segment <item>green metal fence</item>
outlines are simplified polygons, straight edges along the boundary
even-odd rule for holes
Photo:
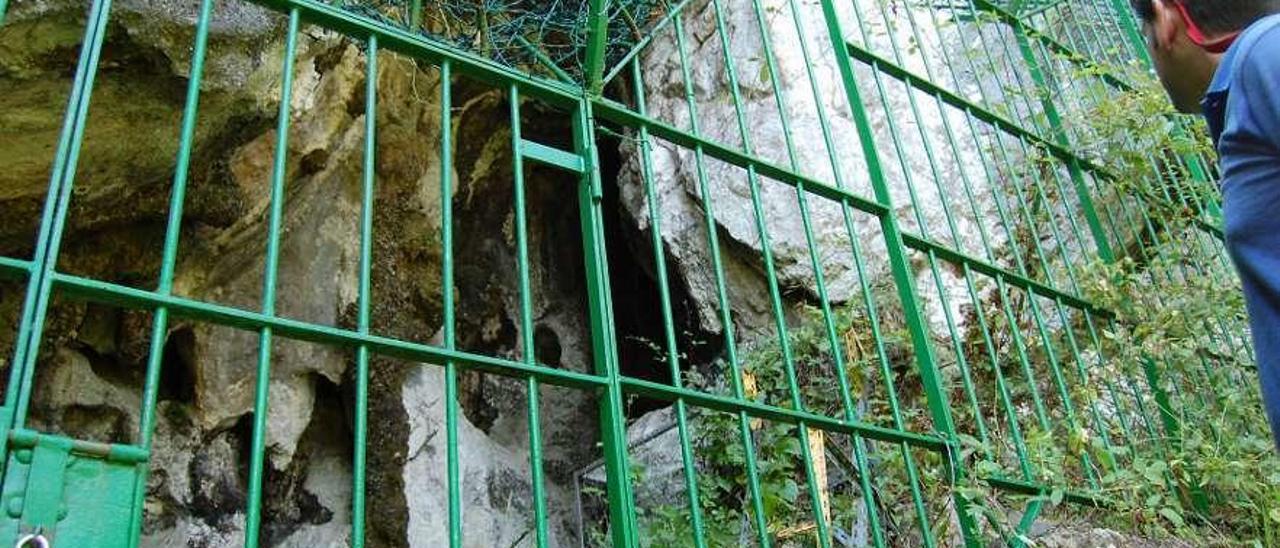
[[[86,124],[111,12],[111,0],[92,0],[32,257],[0,257],[0,273],[26,288],[4,406],[3,539],[42,534],[61,546],[130,546],[139,543],[163,349],[172,316],[258,333],[257,382],[246,514],[246,546],[259,544],[273,339],[281,337],[352,349],[356,356],[351,540],[363,545],[365,513],[376,510],[365,491],[369,366],[373,354],[443,366],[446,386],[449,540],[464,545],[458,442],[458,374],[469,369],[523,380],[528,400],[533,546],[550,545],[540,426],[540,387],[552,384],[597,396],[608,514],[593,538],[619,546],[648,545],[654,517],[635,506],[636,475],[627,440],[625,401],[635,395],[673,404],[683,467],[684,501],[674,509],[693,546],[714,546],[713,517],[700,497],[710,473],[700,433],[710,421],[725,420],[741,458],[741,539],[758,544],[849,545],[855,516],[872,545],[985,544],[995,533],[973,508],[973,486],[993,489],[1026,510],[1020,526],[1029,527],[1049,498],[1086,506],[1107,506],[1104,476],[1141,455],[1164,455],[1178,439],[1177,397],[1203,379],[1163,378],[1158,356],[1120,359],[1105,339],[1115,314],[1086,298],[1082,272],[1093,262],[1148,261],[1146,242],[1169,238],[1144,196],[1123,193],[1103,161],[1089,153],[1089,134],[1067,120],[1129,89],[1125,66],[1144,55],[1134,22],[1123,0],[1008,1],[770,0],[654,3],[627,40],[613,39],[621,12],[605,0],[584,5],[580,50],[496,61],[420,32],[422,4],[349,6],[306,0],[253,0],[287,17],[275,159],[271,177],[265,276],[260,307],[232,307],[173,294],[173,281],[214,0],[202,0],[182,121],[159,279],[147,290],[61,272],[58,267]],[[453,291],[443,291],[442,342],[426,344],[381,335],[370,323],[379,53],[389,50],[439,68],[441,127],[452,127],[451,83],[463,78],[503,91],[510,108],[515,244],[520,261],[520,360],[458,350]],[[352,330],[283,317],[275,307],[296,48],[304,26],[336,31],[361,44],[368,70],[357,321]],[[27,427],[49,304],[55,295],[151,311],[153,324],[139,432],[132,440],[75,440]],[[535,353],[523,163],[545,163],[576,183],[593,355],[586,373],[544,365]],[[635,162],[634,184],[643,190],[663,335],[658,343],[669,378],[659,382],[622,375],[610,287],[600,154],[601,146],[617,146]],[[704,222],[702,243],[723,341],[722,387],[689,380],[673,312],[670,268],[657,166],[681,165]],[[724,264],[726,237],[757,250],[771,317],[772,341],[744,341]],[[1169,277],[1230,277],[1213,204],[1189,193],[1159,197],[1184,203],[1202,227],[1185,237],[1188,261]],[[573,130],[571,150],[523,139],[521,110],[531,102],[553,111]],[[443,288],[453,288],[455,272],[450,169],[440,170]],[[1212,185],[1211,162],[1154,152],[1150,177],[1168,177],[1173,162],[1195,175],[1192,185]],[[1221,319],[1201,330],[1205,349],[1247,354],[1247,339]],[[780,513],[769,475],[796,465],[795,505],[803,517]],[[818,345],[800,348],[795,296],[811,305]],[[760,352],[769,352],[780,376],[772,388],[758,389]],[[783,463],[760,446],[794,438],[795,462]],[[751,213],[736,229],[722,227],[725,206]],[[1050,449],[1066,453],[1074,466],[1049,473]],[[438,152],[448,162],[455,144],[444,130]],[[1226,383],[1204,357],[1204,381]],[[726,187],[736,188],[737,204],[724,204]]]

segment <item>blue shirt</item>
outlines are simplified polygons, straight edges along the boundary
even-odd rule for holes
[[[1252,333],[1266,412],[1280,448],[1280,13],[1261,19],[1249,27],[1224,55],[1212,81],[1203,104],[1205,115],[1220,156],[1226,244],[1240,274]]]

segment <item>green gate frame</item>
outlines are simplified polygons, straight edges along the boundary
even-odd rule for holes
[[[259,311],[230,307],[173,295],[173,282],[213,1],[201,0],[158,285],[150,292],[56,271],[94,82],[112,1],[93,0],[31,260],[0,256],[0,275],[26,282],[26,293],[4,406],[0,408],[4,519],[0,524],[0,540],[40,533],[64,546],[136,546],[139,540],[163,349],[171,315],[260,333],[245,546],[258,546],[272,339],[277,336],[348,348],[356,352],[355,435],[352,542],[363,546],[369,358],[374,354],[443,365],[445,374],[450,545],[463,545],[457,426],[458,371],[466,368],[526,380],[536,546],[549,543],[541,460],[539,386],[546,384],[595,391],[599,400],[612,544],[621,547],[641,546],[629,473],[624,404],[627,395],[641,395],[674,403],[695,545],[705,546],[688,412],[690,406],[736,415],[746,455],[746,470],[758,543],[771,545],[752,446],[751,419],[797,424],[819,546],[832,546],[807,439],[813,429],[854,438],[856,464],[865,468],[867,442],[900,446],[926,546],[936,544],[918,487],[913,449],[939,454],[955,483],[977,480],[1002,491],[1032,496],[1022,527],[1028,528],[1051,493],[1077,504],[1106,506],[1107,498],[1098,494],[1099,464],[1082,455],[1089,490],[1043,484],[1035,478],[1007,382],[996,365],[997,385],[1021,464],[1017,475],[978,476],[960,457],[965,448],[953,414],[964,404],[974,408],[981,437],[988,435],[949,310],[946,319],[963,375],[963,392],[945,382],[916,285],[911,254],[923,255],[936,280],[940,262],[962,271],[971,298],[979,300],[975,277],[991,279],[1011,320],[1010,294],[1026,294],[1044,347],[1067,424],[1052,425],[1034,382],[1029,384],[1041,428],[1077,431],[1092,420],[1110,451],[1107,421],[1094,402],[1075,410],[1066,376],[1088,379],[1084,363],[1091,347],[1103,361],[1098,334],[1113,316],[1054,280],[1045,249],[1035,246],[1043,270],[1015,253],[1016,269],[1000,265],[983,231],[986,259],[964,252],[947,209],[953,244],[932,238],[918,216],[919,234],[904,229],[891,190],[889,158],[880,147],[867,100],[887,96],[885,81],[907,88],[913,114],[920,119],[920,99],[963,114],[973,136],[980,124],[1017,143],[1021,154],[1040,149],[1063,165],[1088,228],[1087,247],[1073,217],[1069,218],[1081,250],[1092,246],[1097,257],[1114,262],[1126,219],[1142,219],[1133,234],[1156,233],[1139,205],[1121,203],[1118,211],[1096,205],[1110,174],[1077,151],[1058,111],[1064,88],[1050,78],[1058,61],[1087,67],[1087,52],[1122,44],[1130,57],[1144,55],[1134,21],[1121,0],[1044,1],[1003,6],[988,0],[949,3],[950,16],[997,22],[1016,37],[1019,58],[1032,81],[1016,83],[1034,94],[1047,120],[1024,125],[1018,105],[1002,112],[991,99],[973,100],[941,83],[929,64],[924,76],[906,67],[894,37],[892,59],[870,47],[857,1],[853,5],[863,38],[855,39],[843,28],[836,0],[820,0],[826,34],[810,37],[792,11],[807,61],[810,38],[832,45],[874,195],[866,198],[844,187],[833,135],[825,113],[818,111],[836,179],[833,184],[801,174],[787,127],[790,166],[775,165],[752,150],[732,58],[725,59],[742,147],[727,145],[700,135],[684,39],[682,1],[652,30],[672,29],[679,47],[692,124],[688,131],[647,115],[638,52],[650,39],[645,38],[613,67],[606,67],[610,0],[589,0],[584,82],[543,79],[431,40],[420,33],[313,0],[252,0],[288,16],[278,134],[272,173],[264,290]],[[451,128],[451,83],[456,73],[507,91],[511,117],[523,359],[514,361],[459,351],[455,342],[451,170],[441,169],[443,265],[443,341],[433,346],[373,334],[370,317],[376,116],[366,116],[357,327],[353,331],[277,316],[274,302],[285,191],[289,105],[299,27],[304,21],[365,43],[368,75],[366,113],[376,113],[378,51],[394,51],[440,68],[442,127]],[[650,157],[654,138],[694,153],[702,193],[707,196],[706,157],[747,172],[776,328],[785,334],[781,296],[758,189],[761,179],[796,188],[828,336],[836,337],[806,200],[823,199],[841,206],[860,274],[863,263],[850,218],[852,212],[877,216],[934,430],[914,433],[904,422],[890,383],[894,426],[864,423],[853,408],[839,350],[832,347],[844,412],[838,419],[806,411],[800,398],[787,336],[779,337],[793,400],[786,406],[757,401],[746,392],[739,367],[711,199],[703,201],[732,376],[732,396],[705,393],[682,385]],[[138,441],[128,444],[106,444],[28,430],[26,423],[46,315],[53,294],[154,312]],[[627,129],[640,143],[655,255],[672,384],[628,378],[620,372],[605,248],[598,132],[605,123]],[[576,174],[595,370],[582,374],[541,365],[534,356],[523,174],[526,159]],[[1127,377],[1139,417],[1118,416],[1119,428],[1133,445],[1140,420],[1157,451],[1167,451],[1179,425],[1153,359],[1144,363],[1147,386]],[[563,151],[521,138],[521,97],[546,103],[572,120],[574,151]],[[1075,30],[1069,47],[1035,26],[1037,18],[1064,8],[1117,19],[1113,37],[1090,27]],[[964,544],[981,547],[984,534],[962,489],[952,490]],[[1053,355],[1049,322],[1072,325],[1069,310],[1081,315],[1089,337],[1080,341],[1067,329],[1071,357]],[[631,76],[635,108],[606,97],[603,90],[623,70]],[[1002,141],[981,157],[988,176],[1011,154]],[[873,496],[865,496],[875,546],[886,546]],[[724,52],[730,50],[720,0],[710,0]],[[1024,340],[1013,330],[1023,372],[1035,378]],[[1168,432],[1159,434],[1144,401],[1149,390]],[[1056,174],[1048,191],[1035,180],[1035,201],[1065,186]],[[452,137],[446,129],[439,144],[442,162],[452,159]],[[1204,231],[1221,237],[1211,215],[1217,204],[1195,204],[1209,215]],[[958,155],[957,130],[943,116],[951,153]],[[1208,181],[1207,160],[1189,157],[1194,174]],[[1025,216],[1028,205],[1019,189],[1009,211]],[[879,324],[864,278],[861,289],[876,330]],[[763,52],[771,75],[777,73],[766,32]],[[1004,229],[1019,225],[996,198]],[[988,352],[994,352],[987,320],[978,314]],[[1114,89],[1127,89],[1123,79],[1104,73],[1101,78]],[[1049,224],[1060,250],[1071,245],[1054,224]],[[1057,317],[1043,315],[1036,299],[1051,301]],[[868,94],[860,70],[872,72],[875,92]],[[786,128],[784,100],[774,77],[774,92]],[[889,121],[900,160],[902,131]],[[1069,258],[1061,251],[1070,283],[1075,284]],[[936,171],[935,151],[925,137],[926,150]],[[911,32],[920,39],[914,15],[907,15]],[[966,194],[973,200],[968,175],[961,173]],[[953,78],[959,59],[945,59]],[[1120,399],[1110,379],[1106,382],[1113,401]],[[1227,332],[1224,342],[1235,350],[1237,341]],[[752,4],[764,28],[759,0]],[[415,25],[422,5],[413,3]],[[864,473],[864,494],[872,490]]]

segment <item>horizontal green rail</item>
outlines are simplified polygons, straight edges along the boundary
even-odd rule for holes
[[[130,308],[145,309],[165,306],[173,315],[245,330],[256,330],[266,327],[283,336],[303,341],[354,348],[363,346],[380,355],[419,362],[442,364],[448,362],[490,373],[516,377],[533,376],[552,384],[574,388],[598,388],[606,382],[602,377],[539,365],[533,365],[422,344],[297,320],[174,296],[163,296],[147,291],[72,275],[56,274],[53,281],[55,287],[70,297]]]

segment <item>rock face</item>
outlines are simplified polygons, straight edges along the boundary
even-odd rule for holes
[[[811,2],[733,0],[719,2],[722,14],[718,19],[713,2],[694,2],[687,7],[680,38],[674,25],[659,33],[640,59],[649,115],[729,148],[751,151],[775,164],[870,200],[876,199],[820,6]],[[857,84],[885,173],[887,190],[902,229],[985,258],[984,239],[997,254],[996,262],[1016,270],[1009,248],[1012,235],[1002,226],[1000,206],[1015,213],[1018,197],[1010,191],[1011,167],[1026,157],[1026,147],[982,122],[972,123],[962,111],[855,62]],[[762,176],[752,179],[745,170],[709,158],[699,165],[694,150],[656,139],[648,160],[663,238],[676,271],[688,282],[703,328],[715,333],[720,327],[706,224],[705,203],[710,201],[735,318],[749,333],[770,329],[763,280],[763,244],[753,205],[753,185],[758,196],[780,286],[802,299],[816,300],[816,281],[794,181],[777,181]],[[992,58],[990,66],[1022,67],[1021,61],[1006,59],[1011,47],[995,25],[960,21],[962,15],[934,7],[893,3],[893,13],[883,14],[877,6],[836,2],[847,39],[924,76],[973,101],[1003,104],[1005,91],[988,75],[990,68],[962,62],[974,50]],[[833,201],[810,195],[805,208],[830,299],[837,304],[859,297],[855,252],[866,266],[862,275],[874,285],[889,276],[878,219]],[[942,305],[946,301],[963,327],[959,304],[969,298],[963,278],[943,267],[937,282],[922,256],[914,265],[928,320],[939,336],[948,336]],[[644,231],[652,224],[644,177],[646,156],[636,146],[624,146],[625,165],[619,183],[625,213]],[[1048,225],[1066,235],[1069,257],[1078,258],[1081,250],[1071,242],[1067,205],[1039,225],[1039,243],[1052,258],[1059,246]],[[769,44],[775,64],[770,68],[761,49]],[[732,66],[740,106],[730,95]],[[945,58],[953,61],[951,70],[939,74]],[[1062,203],[1074,203],[1074,197],[1055,194]],[[901,141],[901,154],[889,145]]]

